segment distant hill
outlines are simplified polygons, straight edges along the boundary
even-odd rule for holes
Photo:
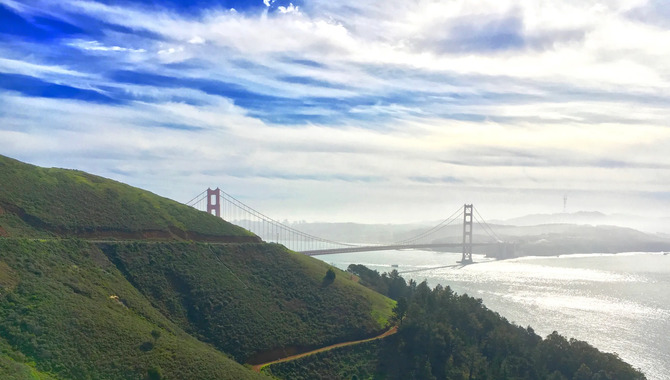
[[[670,250],[670,238],[659,235],[652,235],[629,228],[604,225],[593,226],[589,225],[561,224],[548,224],[542,225],[521,227],[513,226],[494,226],[497,232],[502,240],[517,242],[516,254],[520,256],[527,255],[552,255],[582,253],[609,253],[632,252],[654,252]]]
[[[553,255],[579,253],[612,253],[638,251],[670,251],[670,234],[650,234],[630,228],[607,225],[597,225],[569,223],[540,223],[550,220],[543,215],[520,218],[530,225],[497,224],[489,223],[489,227],[495,232],[497,238],[503,241],[518,243],[515,255]],[[435,225],[427,222],[423,224],[406,224],[400,225],[337,223],[304,223],[293,225],[296,229],[331,240],[374,244],[395,242],[414,237],[426,231]],[[444,228],[432,237],[432,243],[462,243],[462,223],[458,222]],[[473,228],[473,241],[483,243],[496,241],[486,233],[481,225],[476,222]],[[602,217],[606,218],[603,213],[589,212],[574,215],[582,220],[588,216],[593,222]],[[474,253],[495,255],[495,247],[473,247]],[[535,222],[542,224],[531,224]]]
[[[614,214],[607,214],[596,211],[580,211],[571,213],[533,214],[520,217],[503,220],[493,220],[489,222],[494,224],[520,226],[530,226],[550,224],[566,224],[589,225],[595,226],[604,225],[615,226],[635,229],[651,234],[666,233],[670,233],[670,218],[664,218],[646,217],[634,215]]]
[[[649,234],[629,228],[605,225],[598,225],[558,224],[559,223],[525,226],[503,225],[489,225],[500,241],[515,243],[515,256],[539,256],[584,253],[656,252],[661,251],[670,251],[670,237],[654,234]],[[450,242],[457,243],[462,240],[462,226],[455,226],[445,230],[442,237],[434,240],[436,242]],[[496,242],[493,238],[488,235],[480,225],[474,225],[473,230],[473,242]],[[496,247],[480,247],[474,246],[472,252],[496,256]]]
[[[648,225],[651,230],[660,231],[670,228],[670,218],[656,220],[624,215],[609,215],[599,212],[582,211],[577,213],[537,214],[501,221],[488,221],[485,227],[475,221],[473,228],[473,243],[492,243],[499,241],[517,243],[513,250],[514,254],[502,255],[508,258],[515,256],[540,256],[585,253],[651,252],[670,251],[670,233],[649,233],[628,227],[613,225],[612,223]],[[410,239],[422,234],[437,225],[441,221],[427,221],[422,223],[401,224],[314,223],[294,223],[293,227],[304,232],[330,240],[366,244],[387,244]],[[439,243],[461,244],[463,235],[462,219],[455,222],[430,235],[430,239],[424,242]],[[489,255],[493,257],[502,258],[497,246],[475,246],[472,253]],[[442,250],[459,251],[459,246]],[[494,238],[487,233],[491,230],[495,233]]]
[[[300,231],[316,236],[339,242],[368,243],[373,244],[399,241],[407,237],[408,232],[419,230],[425,230],[440,222],[435,222],[435,224],[426,223],[412,224],[372,224],[350,223],[302,222],[290,224],[292,227]]]
[[[605,222],[609,217],[603,213],[596,211],[580,211],[573,213],[536,214],[532,214],[500,221],[497,220],[491,221],[492,223],[508,225],[523,226],[528,226],[548,224],[590,224],[594,225],[601,224],[605,224]]]
[[[264,377],[239,364],[260,361],[332,343],[371,336],[387,328],[395,301],[357,284],[351,275],[334,268],[335,278],[327,280],[328,263],[289,251],[281,245],[263,243],[256,235],[213,216],[143,190],[79,171],[41,168],[0,156],[0,355],[0,379],[252,379]]]

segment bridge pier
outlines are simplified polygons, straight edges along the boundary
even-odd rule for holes
[[[469,264],[473,262],[472,257],[472,243],[473,221],[473,204],[464,204],[463,221],[463,250],[462,259],[459,263],[465,264]]]

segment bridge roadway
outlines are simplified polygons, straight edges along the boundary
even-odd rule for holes
[[[463,243],[434,243],[432,244],[417,244],[395,245],[364,246],[356,246],[341,248],[325,249],[306,251],[300,251],[300,253],[310,256],[312,256],[345,253],[362,252],[388,250],[419,249],[451,248],[463,248]],[[501,243],[473,243],[472,246],[487,246],[498,245]]]

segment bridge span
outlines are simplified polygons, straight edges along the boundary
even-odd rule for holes
[[[400,250],[419,249],[428,250],[446,248],[462,248],[462,243],[433,243],[431,244],[417,244],[395,245],[369,245],[354,247],[349,247],[328,249],[324,249],[309,251],[302,251],[301,253],[309,256],[313,256],[334,254],[345,253],[366,252],[388,250]],[[496,246],[505,243],[473,243],[472,246]]]
[[[344,243],[323,238],[303,232],[293,227],[287,222],[280,222],[261,213],[221,190],[217,189],[207,189],[186,204],[214,215],[248,230],[257,235],[267,242],[274,242],[285,245],[289,249],[311,256],[344,253],[387,250],[459,248],[462,252],[462,259],[459,263],[472,263],[472,247],[499,246],[494,252],[496,257],[503,258],[514,256],[514,244],[502,241],[471,204],[466,204],[459,208],[447,218],[435,226],[412,237],[399,241],[386,244],[372,245]],[[447,238],[445,228],[462,219],[462,243],[444,242]],[[487,241],[481,241],[473,242],[473,228],[475,220],[485,233]]]

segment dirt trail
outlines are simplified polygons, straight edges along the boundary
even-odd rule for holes
[[[354,341],[340,343],[324,347],[314,350],[290,356],[280,359],[269,362],[256,365],[252,367],[255,372],[260,372],[263,367],[278,363],[294,360],[300,358],[322,352],[341,347],[359,344],[379,339],[381,339],[394,334],[397,332],[397,326],[394,326],[382,334],[378,336],[366,339]]]

